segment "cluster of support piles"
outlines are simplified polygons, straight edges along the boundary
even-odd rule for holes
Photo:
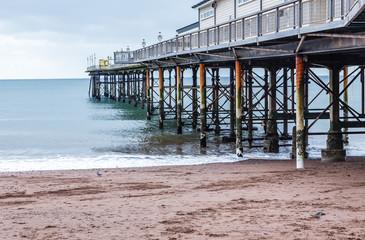
[[[297,55],[294,59],[287,59],[283,61],[230,61],[207,63],[201,62],[196,64],[161,67],[139,67],[132,69],[123,69],[91,72],[90,89],[89,93],[98,100],[103,96],[123,102],[133,103],[135,107],[139,105],[147,110],[147,119],[151,119],[154,114],[159,116],[159,128],[163,130],[165,121],[172,120],[177,122],[177,134],[182,134],[184,127],[190,126],[200,132],[200,147],[207,147],[207,132],[212,131],[216,134],[222,134],[225,142],[236,142],[236,156],[244,156],[244,147],[250,148],[257,147],[257,143],[261,143],[264,152],[273,153],[278,153],[280,140],[293,140],[293,150],[292,157],[297,159],[297,168],[304,168],[303,159],[307,157],[306,148],[308,141],[308,135],[327,135],[327,148],[322,151],[322,161],[345,161],[346,155],[344,145],[348,140],[348,128],[357,127],[365,127],[361,119],[365,117],[364,110],[365,95],[364,72],[364,66],[354,67],[349,75],[348,68],[343,64],[332,63],[326,66],[330,76],[318,76],[310,66],[310,62],[306,56]],[[361,91],[361,112],[357,111],[348,104],[348,88],[360,78]],[[315,132],[310,132],[315,123],[323,119],[330,119],[329,131]],[[265,133],[261,136],[255,132],[260,126],[264,127]],[[227,72],[228,77],[219,76],[221,71]],[[323,101],[323,96],[329,95],[329,100]],[[350,132],[359,134],[363,132]],[[188,79],[183,75],[189,75]]]

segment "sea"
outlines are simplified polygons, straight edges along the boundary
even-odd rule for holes
[[[146,111],[139,106],[136,108],[131,104],[106,99],[98,100],[88,97],[89,79],[33,79],[29,80],[0,80],[0,172],[10,172],[44,170],[95,169],[198,164],[241,161],[254,158],[263,159],[275,159],[290,160],[289,155],[291,151],[290,141],[282,141],[283,146],[278,154],[263,154],[261,146],[250,149],[244,148],[244,158],[237,158],[235,154],[235,143],[222,143],[222,136],[229,136],[227,132],[219,136],[209,131],[207,148],[202,149],[199,145],[199,133],[190,126],[183,127],[183,135],[176,135],[176,121],[167,121],[163,130],[158,130],[158,116],[154,116],[150,121],[146,120]],[[364,135],[350,135],[350,144],[346,147],[348,156],[360,156],[365,154],[365,140]],[[308,150],[311,159],[320,157],[320,150],[326,146],[326,136],[310,136]],[[313,131],[327,131],[329,126],[328,120],[317,123]],[[259,126],[256,135],[263,135],[263,128]],[[358,93],[355,85],[350,90],[351,101],[351,91]],[[354,104],[359,104],[358,98],[353,98]]]

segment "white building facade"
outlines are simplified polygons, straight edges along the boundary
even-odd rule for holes
[[[290,0],[202,0],[191,8],[198,10],[199,14],[199,30],[202,30],[211,27],[215,25],[219,25],[232,20],[242,18],[252,14],[270,9],[285,3],[290,2]],[[304,12],[308,13],[307,16],[303,16],[303,22],[312,22],[316,20],[320,21],[327,18],[325,17],[329,14],[328,9],[329,1],[333,1],[334,11],[333,16],[340,15],[339,8],[340,10],[341,0],[303,0],[303,6],[305,6]],[[285,22],[285,18],[292,18],[291,14],[295,13],[283,10],[280,15],[281,21]],[[345,8],[350,8],[347,5],[351,4],[355,1],[351,0],[349,1],[344,1]],[[263,14],[263,21],[265,21],[265,17]]]

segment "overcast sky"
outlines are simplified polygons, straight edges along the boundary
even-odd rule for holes
[[[1,5],[0,12],[0,79],[57,78],[73,78],[88,77],[84,72],[87,65],[87,57],[95,52],[98,59],[113,55],[114,51],[130,46],[132,50],[141,47],[142,39],[146,39],[147,45],[157,43],[157,34],[161,31],[164,39],[175,37],[177,29],[197,21],[197,12],[191,8],[198,0],[116,0],[103,1],[89,0],[14,0],[8,1],[0,0]]]

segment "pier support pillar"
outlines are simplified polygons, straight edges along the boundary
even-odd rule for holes
[[[242,90],[243,86],[242,82],[242,65],[240,61],[236,61],[236,69],[235,67],[236,73],[236,77],[235,75],[236,83],[236,154],[238,157],[242,157],[243,155],[242,134]]]
[[[344,90],[348,85],[348,67],[345,67],[343,71],[344,80],[343,85]],[[345,145],[348,145],[349,143],[348,128],[344,128],[344,132],[343,139],[344,137],[343,141]],[[343,110],[344,122],[348,122],[348,110],[345,106]],[[348,105],[348,89],[346,89],[344,93],[344,103]]]
[[[247,100],[248,102],[247,107],[249,110],[247,123],[248,127],[248,144],[249,148],[252,148],[253,146],[253,89],[252,70],[252,66],[249,65],[246,72],[247,76],[246,80],[247,86]]]
[[[141,90],[140,94],[141,100],[141,109],[144,109],[145,108],[146,100],[147,91],[146,90],[146,84],[147,82],[145,81],[146,77],[146,72],[144,72],[142,73],[141,82]]]
[[[154,100],[155,99],[154,96],[154,85],[155,87],[154,72],[152,68],[150,71],[150,98],[151,100],[150,105],[150,109],[151,117],[155,109]]]
[[[117,84],[118,90],[117,88],[118,96],[118,102],[122,101],[121,100],[121,94],[122,96],[121,90],[122,92],[121,88],[122,90],[121,85],[121,76],[122,75],[118,74],[117,80]]]
[[[214,91],[213,89],[214,95],[214,100],[215,98],[214,106],[214,110],[215,128],[215,134],[219,135],[221,130],[220,128],[219,109],[219,93],[220,85],[219,87],[220,79],[219,72],[219,68],[212,72],[215,79],[214,83]]]
[[[178,66],[176,68],[176,73],[177,97],[177,104],[176,108],[177,112],[177,134],[182,134],[182,93],[181,74],[181,68],[182,67]]]
[[[95,97],[99,100],[101,100],[101,78],[99,74],[97,77],[96,85],[97,91],[96,89],[96,94],[97,96]]]
[[[96,75],[92,75],[91,77],[92,87],[92,96],[94,99],[97,95],[96,92],[97,94],[96,81]]]
[[[163,129],[164,113],[164,72],[163,68],[159,68],[159,129]]]
[[[207,146],[206,139],[206,126],[207,122],[206,115],[206,78],[205,65],[201,63],[199,67],[200,69],[200,116],[200,145],[201,147],[205,147]]]
[[[192,128],[195,129],[197,128],[198,116],[198,102],[197,98],[198,93],[197,88],[197,75],[198,69],[197,67],[193,67],[192,70],[192,82],[193,80],[192,87],[192,109],[193,113],[192,118],[193,118],[192,123]]]
[[[343,137],[340,124],[340,117],[339,92],[339,79],[340,67],[336,66],[332,66],[330,70],[330,89],[333,91],[330,94],[330,101],[332,105],[330,109],[330,129],[328,133],[327,142],[327,148],[322,150],[322,159],[321,157],[322,162],[340,162],[346,160],[346,151],[343,147]]]
[[[147,107],[147,120],[151,120],[151,96],[150,79],[150,71],[148,68],[146,71],[146,85],[147,97],[146,101]]]
[[[276,110],[277,112],[276,105],[276,80],[277,76],[276,71],[278,70],[274,68],[270,68],[272,69],[269,69],[270,74],[269,87],[270,91],[269,92],[270,96],[269,97],[269,118],[266,125],[266,134],[264,142],[264,149],[263,149],[265,153],[278,153],[279,151],[279,136],[277,131]]]
[[[306,150],[305,130],[304,123],[304,65],[303,56],[296,56],[296,90],[297,94],[296,105],[296,126],[293,130],[293,137],[295,130],[296,158],[296,165],[298,169],[304,168],[304,161]]]
[[[126,99],[126,75],[127,74],[123,73],[122,78],[122,102],[125,103]]]
[[[127,91],[128,103],[131,104],[131,77],[129,71],[127,74]]]
[[[234,73],[235,69],[232,67],[230,67],[230,137],[228,138],[233,139],[235,139],[235,102],[234,95],[235,97],[234,86],[235,78]]]
[[[134,98],[135,102],[134,103],[134,107],[137,107],[138,105],[138,101],[140,100],[139,97],[139,73],[134,73]]]
[[[283,71],[283,104],[284,112],[288,112],[288,68],[284,68]],[[282,136],[287,138],[289,136],[288,131],[288,119],[286,118],[284,118],[283,123],[283,131]]]
[[[108,75],[104,75],[104,97],[109,97],[109,77]]]

